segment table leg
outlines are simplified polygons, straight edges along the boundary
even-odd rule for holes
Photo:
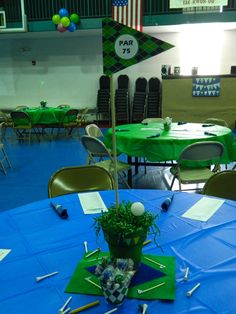
[[[132,167],[128,170],[128,183],[131,188],[132,188]],[[128,164],[130,164],[132,166],[132,157],[131,156],[127,156],[127,160]]]
[[[138,173],[138,165],[139,167],[138,162],[138,157],[135,157],[135,175],[139,174]]]

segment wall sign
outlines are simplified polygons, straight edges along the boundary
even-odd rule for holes
[[[193,78],[192,89],[192,96],[195,97],[215,97],[220,96],[220,78],[218,77],[199,77],[197,78]]]
[[[170,0],[170,8],[182,8],[197,7],[216,6],[228,5],[228,0]]]

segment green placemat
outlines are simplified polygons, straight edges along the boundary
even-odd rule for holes
[[[175,258],[170,256],[143,255],[142,263],[147,265],[152,268],[162,272],[164,276],[157,278],[145,282],[129,288],[127,298],[146,299],[152,300],[155,299],[175,300]],[[103,295],[101,289],[86,281],[85,278],[90,277],[91,280],[97,284],[100,285],[98,277],[93,274],[86,269],[97,264],[98,262],[94,256],[88,259],[83,258],[79,263],[76,268],[74,273],[69,282],[65,290],[66,293],[75,293],[97,295]],[[152,289],[141,294],[138,294],[137,290],[139,289],[144,290],[149,289],[163,282],[166,283],[161,286],[157,288]],[[109,256],[109,253],[100,253],[99,257],[105,256]],[[165,268],[159,268],[161,267],[153,262],[156,262],[166,266]],[[146,260],[145,257],[150,259],[153,261]]]

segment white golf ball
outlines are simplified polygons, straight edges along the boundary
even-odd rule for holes
[[[140,202],[134,202],[131,206],[131,211],[134,216],[140,216],[144,214],[145,210],[144,205]]]

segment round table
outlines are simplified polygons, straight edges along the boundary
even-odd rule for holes
[[[149,234],[148,239],[153,240],[149,244],[143,247],[143,254],[150,254],[162,257],[167,256],[175,258],[175,301],[150,300],[127,298],[124,304],[118,308],[117,314],[138,313],[139,304],[148,303],[148,312],[163,314],[200,313],[198,314],[226,313],[231,314],[236,313],[236,299],[234,295],[236,289],[235,256],[236,239],[235,235],[236,223],[235,217],[236,205],[235,201],[226,200],[209,220],[205,222],[182,217],[186,211],[204,197],[198,194],[155,190],[119,190],[120,201],[143,202],[146,209],[158,215],[156,221],[160,229],[160,235],[156,238],[162,250],[155,245],[153,235]],[[37,313],[49,314],[57,313],[71,294],[64,292],[79,262],[84,257],[84,241],[88,242],[89,251],[95,250],[99,245],[103,252],[107,252],[107,245],[103,238],[98,241],[93,227],[94,219],[98,214],[84,214],[77,193],[56,198],[43,200],[0,213],[0,249],[11,249],[10,253],[0,261],[0,292],[1,314],[9,314],[22,313],[26,314]],[[86,313],[103,313],[113,308],[106,304],[104,297],[100,295],[78,294],[74,293],[70,305],[72,309],[76,308],[96,300],[100,300],[100,305],[86,310]],[[61,219],[51,207],[50,201],[64,206],[68,210],[69,219]],[[100,194],[106,206],[110,207],[115,201],[115,191],[102,191]],[[167,213],[159,210],[164,200],[175,195]],[[37,283],[35,277],[58,271],[58,274]],[[199,281],[201,285],[190,298],[186,296],[186,292],[192,289]],[[187,267],[189,267],[188,281],[183,280],[184,275]],[[84,285],[90,285],[84,281]]]
[[[224,145],[225,149],[222,159],[222,164],[227,164],[233,160],[233,146],[234,138],[231,129],[222,126],[196,123],[172,123],[170,131],[165,131],[163,127],[163,123],[157,122],[144,124],[132,124],[117,126],[116,129],[116,140],[117,150],[131,157],[144,157],[148,160],[154,162],[170,161],[177,160],[181,152],[186,146],[199,141],[216,141],[220,142]],[[105,137],[104,142],[108,147],[112,147],[112,129],[109,129]]]

